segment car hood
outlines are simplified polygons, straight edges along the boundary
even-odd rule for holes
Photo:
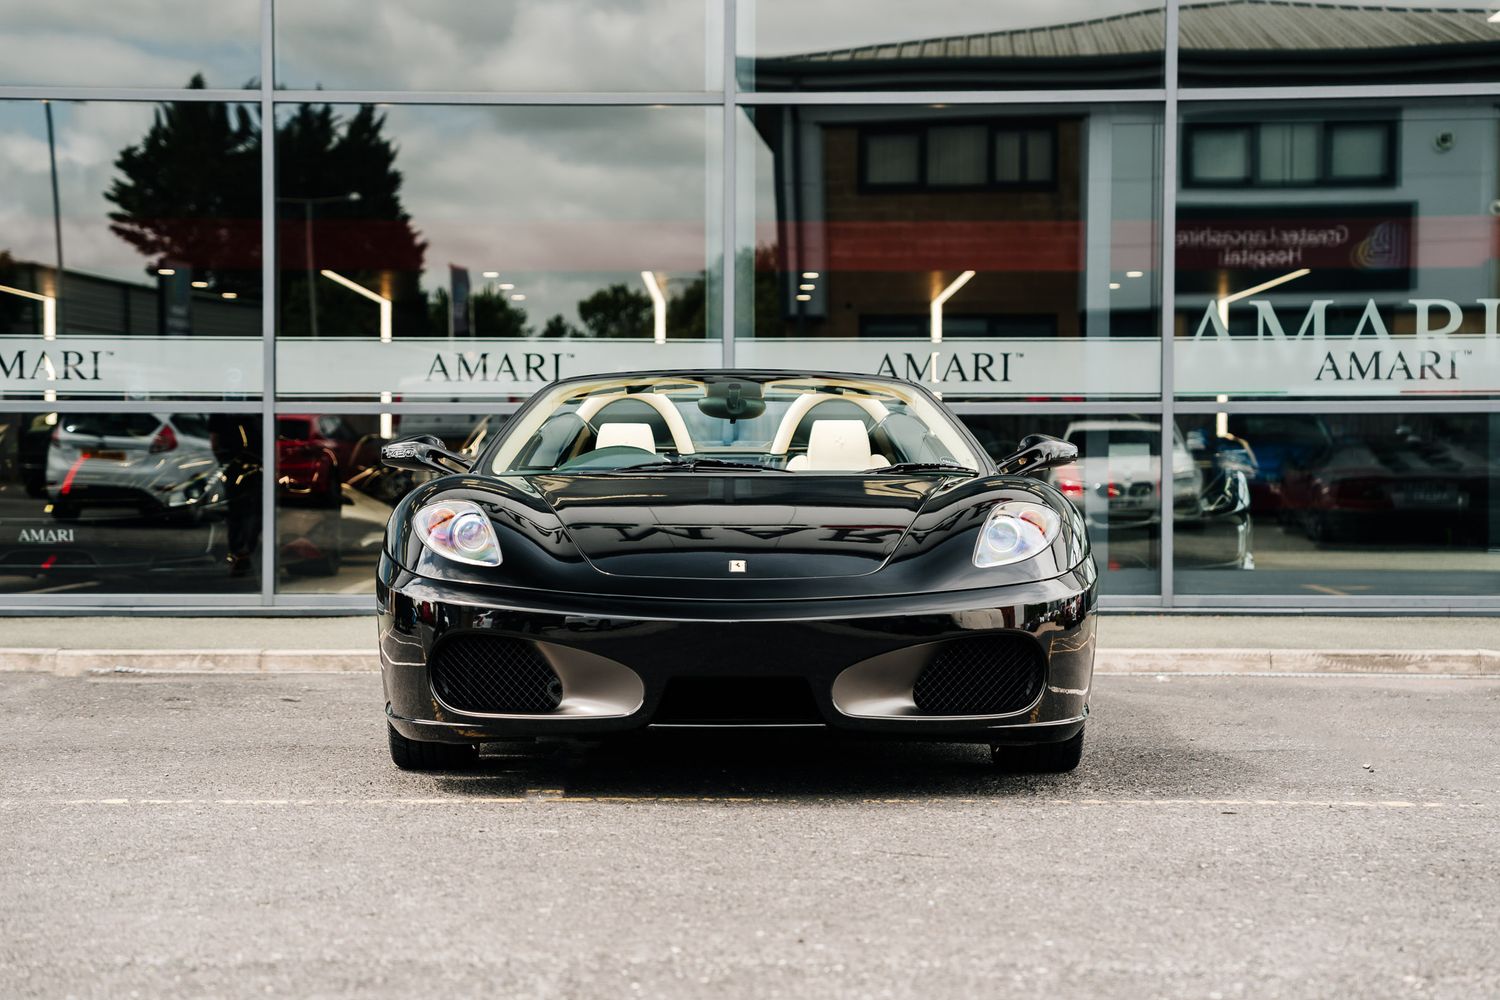
[[[582,555],[599,571],[618,576],[724,579],[732,562],[745,561],[745,572],[759,579],[799,579],[858,576],[875,572],[885,564],[933,492],[945,481],[942,477],[925,477],[674,472],[661,474],[545,475],[532,477],[530,483],[553,510]]]

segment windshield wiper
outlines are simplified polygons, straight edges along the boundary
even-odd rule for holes
[[[615,472],[663,471],[694,471],[700,469],[728,469],[761,472],[773,471],[782,472],[786,470],[748,463],[710,458],[685,458],[681,459],[666,459],[659,461],[621,467],[600,471]]]
[[[936,462],[910,462],[898,463],[870,471],[881,473],[900,473],[941,472],[959,475],[977,475],[978,471],[954,462],[938,461]]]

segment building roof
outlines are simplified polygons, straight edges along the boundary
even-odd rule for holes
[[[1421,8],[1343,3],[1317,3],[1304,0],[1210,0],[1181,6],[1180,45],[1184,50],[1269,50],[1392,49],[1440,45],[1492,44],[1500,41],[1500,24],[1489,23],[1491,8]],[[1164,13],[1160,7],[1053,25],[868,45],[777,57],[804,62],[844,62],[864,60],[1071,58],[1160,51],[1163,47]]]

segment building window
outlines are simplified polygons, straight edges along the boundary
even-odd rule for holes
[[[970,123],[943,123],[897,130],[875,130],[863,132],[861,181],[864,189],[961,190],[1020,188],[1047,189],[1055,186],[1056,130],[1049,125]]]
[[[977,186],[986,183],[988,170],[986,147],[986,131],[984,126],[937,126],[929,130],[927,136],[927,178],[929,186]]]
[[[1050,129],[1036,128],[996,128],[993,134],[994,149],[995,179],[999,184],[1016,185],[1050,185],[1053,178],[1054,150],[1054,134]]]
[[[914,186],[920,184],[922,176],[921,163],[921,150],[922,142],[920,133],[889,133],[868,136],[866,142],[865,183],[872,186]]]
[[[1187,126],[1184,132],[1184,187],[1246,187],[1395,186],[1395,122],[1364,121],[1352,122],[1299,121],[1250,124],[1206,124]]]

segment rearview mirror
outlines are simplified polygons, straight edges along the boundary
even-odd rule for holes
[[[1076,461],[1079,453],[1075,445],[1049,435],[1033,434],[1022,439],[1016,451],[996,462],[1001,475],[1029,475],[1042,470]]]
[[[426,471],[449,474],[469,471],[472,463],[469,458],[446,448],[442,440],[432,435],[422,435],[394,442],[383,446],[381,450],[381,463],[392,468],[414,471]]]

